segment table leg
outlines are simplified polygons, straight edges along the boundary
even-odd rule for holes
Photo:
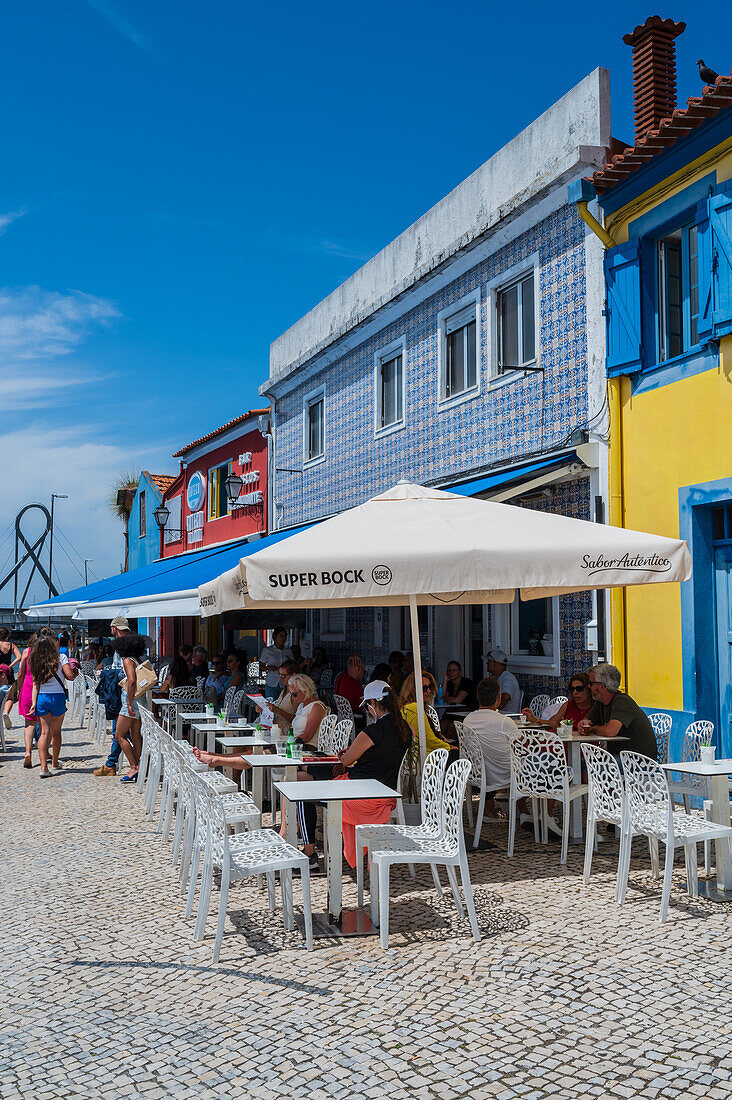
[[[342,901],[342,801],[332,801],[328,803],[327,814],[328,863],[327,870],[328,892],[328,916],[331,923],[338,923],[341,917]]]
[[[297,848],[297,815],[294,802],[286,801],[286,839],[288,843]],[[285,782],[297,782],[297,765],[293,766],[289,766],[285,768]],[[283,807],[286,800],[283,799]],[[258,768],[258,773],[262,770]]]
[[[582,801],[580,797],[572,799],[570,815],[570,839],[578,842],[582,840]],[[572,787],[581,783],[581,755],[579,742],[569,742],[570,750],[570,763],[573,772]]]
[[[182,739],[182,716],[183,708],[178,705],[175,709],[175,739],[179,741]]]
[[[728,777],[724,775],[710,777],[713,820],[719,824],[730,826],[730,805]],[[729,845],[727,841],[715,841],[715,858],[718,889],[726,891],[732,891],[732,862],[730,858]]]

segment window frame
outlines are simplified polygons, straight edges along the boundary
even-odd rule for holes
[[[327,445],[326,430],[326,386],[324,384],[304,395],[303,400],[303,436],[302,440],[303,452],[303,470],[315,466],[325,461]],[[311,406],[322,400],[323,413],[322,418],[322,452],[317,455],[310,457],[309,452],[310,430],[310,420],[309,415]]]
[[[138,495],[139,517],[139,538],[143,540],[146,536],[146,490],[142,489]]]
[[[480,396],[482,389],[483,360],[482,347],[481,289],[477,288],[438,312],[437,316],[438,334],[438,411],[452,408]],[[447,396],[446,390],[447,376],[447,327],[450,320],[473,305],[475,318],[476,362],[476,384],[461,392]]]
[[[699,270],[698,223],[692,210],[664,225],[650,236],[650,256],[653,272],[652,280],[653,296],[655,367],[662,367],[696,353],[703,347],[705,341],[699,339],[698,332],[699,302]],[[667,320],[666,287],[662,279],[661,244],[677,232],[681,234],[681,265],[680,269],[681,291],[681,351],[674,355],[661,356],[668,343],[668,331],[664,338],[663,323]],[[696,247],[697,273],[696,287],[697,291],[697,340],[692,344],[691,337],[692,314],[691,309],[690,236],[693,229],[697,230],[697,243]],[[642,265],[641,272],[641,293],[644,273]]]
[[[553,639],[552,654],[548,656],[536,656],[514,650],[514,646],[518,631],[518,613],[520,597],[518,594],[511,604],[494,605],[492,609],[492,647],[499,646],[505,650],[508,656],[509,671],[547,676],[560,676],[560,642],[561,622],[559,614],[559,596],[539,597],[551,601]]]
[[[542,366],[540,271],[540,256],[538,250],[499,273],[486,284],[487,299],[488,355],[488,389],[494,389],[525,377],[528,368],[533,372]],[[501,330],[499,314],[500,294],[533,273],[534,283],[534,359],[519,367],[500,370],[500,346]]]
[[[332,608],[321,608],[320,613],[320,626],[319,637],[323,639],[340,641],[345,640],[347,623],[347,607],[334,607]],[[342,614],[342,630],[332,630],[329,623],[327,629],[324,624],[325,616]]]
[[[163,545],[166,546],[183,540],[183,501],[184,491],[167,498],[162,501],[169,510],[169,516],[168,525],[163,530]]]
[[[406,423],[406,336],[401,336],[374,352],[374,438],[381,438],[389,435],[404,428]],[[381,372],[384,364],[401,355],[401,387],[402,403],[401,418],[388,425],[381,426],[382,400]]]
[[[207,522],[214,522],[232,515],[231,507],[226,497],[225,484],[226,478],[233,472],[233,460],[227,460],[227,462],[219,462],[215,465],[208,468],[207,475],[206,498],[207,496],[205,509]],[[219,491],[224,495],[226,510],[220,515],[211,515],[212,502],[216,499],[212,491],[211,478],[211,474],[222,469],[226,464],[227,472]]]

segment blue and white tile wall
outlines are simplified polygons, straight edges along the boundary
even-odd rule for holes
[[[587,415],[587,357],[585,307],[584,225],[573,208],[565,206],[484,260],[357,347],[318,371],[316,359],[303,382],[285,379],[272,388],[277,396],[277,466],[299,470],[303,462],[303,400],[310,391],[326,385],[325,418],[326,460],[298,475],[278,472],[275,490],[281,527],[340,511],[394,485],[402,476],[422,483],[466,475],[487,465],[560,446],[574,426],[584,425]],[[534,253],[538,253],[541,333],[541,363],[545,369],[494,388],[489,387],[489,350],[487,346],[488,283]],[[481,295],[481,391],[475,397],[450,409],[438,407],[438,313],[478,288]],[[374,438],[374,353],[403,336],[406,340],[405,428],[379,439]]]

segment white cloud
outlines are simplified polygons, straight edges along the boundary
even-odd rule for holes
[[[66,355],[75,350],[94,325],[108,323],[120,316],[119,312],[110,301],[79,291],[61,292],[49,291],[37,286],[0,289],[0,362],[17,362]]]
[[[154,52],[154,47],[146,36],[135,28],[129,20],[118,12],[105,0],[86,0],[89,6],[104,17],[115,30],[139,48],[147,52]]]
[[[0,235],[4,234],[8,227],[16,220],[25,215],[26,211],[24,208],[16,211],[0,214]]]
[[[15,516],[26,503],[39,502],[50,508],[51,493],[67,494],[69,499],[56,501],[55,528],[63,534],[54,544],[54,581],[60,579],[63,591],[78,587],[83,583],[83,558],[93,559],[92,573],[100,578],[117,573],[124,558],[123,527],[107,505],[112,483],[122,470],[146,466],[167,469],[169,465],[169,447],[157,448],[136,455],[126,443],[102,436],[96,426],[76,424],[60,429],[50,429],[43,423],[35,422],[23,427],[5,432],[0,436],[0,468],[13,471],[3,488],[4,526],[12,525]],[[26,527],[29,541],[42,530],[41,513],[28,513]],[[29,595],[45,599],[42,581],[35,576]],[[0,593],[0,605],[12,604],[12,585]],[[75,547],[71,564],[63,536]],[[47,544],[43,556],[47,565]]]

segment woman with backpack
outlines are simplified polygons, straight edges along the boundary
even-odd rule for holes
[[[75,680],[76,672],[59,652],[58,644],[52,637],[40,636],[30,655],[30,672],[32,679],[31,713],[37,717],[40,727],[38,746],[41,767],[40,778],[48,778],[62,767],[59,757],[62,740],[61,734],[63,719],[66,712],[67,694],[64,680]],[[51,772],[48,765],[49,744],[51,748]]]

